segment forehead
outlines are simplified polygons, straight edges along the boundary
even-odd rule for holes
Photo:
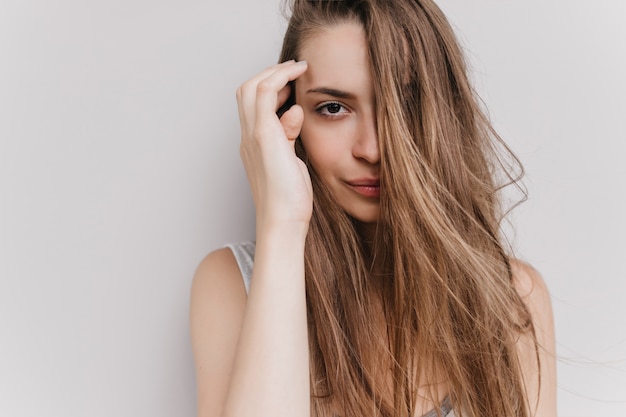
[[[318,32],[305,41],[300,50],[299,59],[308,61],[308,69],[298,80],[297,85],[301,85],[305,89],[323,86],[335,88],[357,94],[369,94],[371,90],[371,80],[367,44],[362,27],[357,23],[349,22],[326,28]]]

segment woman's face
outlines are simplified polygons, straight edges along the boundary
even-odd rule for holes
[[[361,222],[372,223],[378,219],[380,196],[379,170],[380,156],[377,134],[373,90],[366,42],[362,27],[355,23],[347,23],[328,28],[313,36],[304,43],[300,51],[300,59],[308,61],[308,69],[296,82],[296,101],[304,109],[304,121],[300,136],[311,165],[329,188],[337,203],[350,215]]]

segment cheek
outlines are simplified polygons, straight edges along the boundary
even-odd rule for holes
[[[327,176],[330,172],[335,170],[339,165],[339,161],[338,154],[332,146],[328,146],[323,141],[310,137],[302,136],[302,142],[306,152],[309,161],[317,173],[322,176]]]
[[[345,141],[342,140],[341,129],[323,124],[313,124],[305,122],[302,129],[301,136],[302,143],[311,164],[318,174],[325,177],[334,172],[336,173],[341,169],[342,163],[346,157]]]

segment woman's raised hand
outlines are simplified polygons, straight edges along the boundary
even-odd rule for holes
[[[312,211],[312,192],[310,176],[305,164],[295,154],[294,148],[295,140],[300,133],[304,117],[302,108],[298,105],[294,105],[279,118],[276,114],[277,109],[286,102],[291,92],[288,82],[294,80],[306,71],[307,66],[306,62],[288,61],[266,69],[241,85],[237,91],[237,100],[242,134],[240,152],[251,188],[257,212],[257,228],[272,227],[279,225],[302,226],[307,230]]]

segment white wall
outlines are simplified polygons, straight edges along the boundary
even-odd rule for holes
[[[191,416],[195,411],[193,371],[187,325],[189,281],[198,262],[209,251],[226,242],[253,238],[253,209],[238,155],[238,128],[234,92],[240,82],[276,60],[284,24],[277,10],[278,0],[242,0],[235,2],[118,0],[93,2],[3,0],[0,4],[0,416]],[[538,1],[448,0],[439,2],[459,30],[471,58],[479,88],[500,131],[526,164],[530,200],[515,212],[518,251],[542,271],[553,293],[559,343],[560,416],[626,415],[626,309],[624,302],[626,213],[624,152],[626,103],[625,3],[617,0],[575,1]]]

